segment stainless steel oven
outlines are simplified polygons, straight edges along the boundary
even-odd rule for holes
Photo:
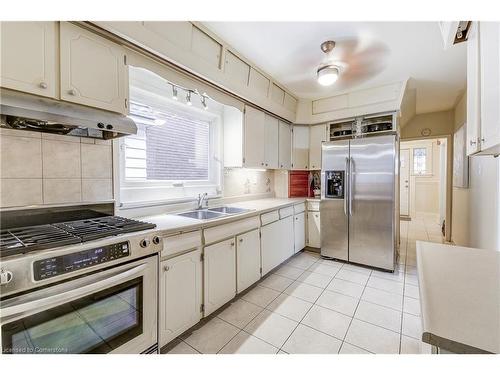
[[[10,296],[1,301],[0,317],[1,331],[1,345],[3,354],[14,353],[142,353],[156,350],[157,340],[157,254],[127,263],[93,271],[89,268],[88,273],[76,278],[72,277],[50,284]],[[40,274],[39,270],[41,266],[34,261],[32,278],[46,275],[51,266],[45,265]],[[53,260],[54,265],[59,261]]]

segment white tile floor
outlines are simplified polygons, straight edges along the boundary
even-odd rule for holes
[[[301,252],[295,256],[200,327],[183,335],[168,346],[168,354],[221,353],[259,353],[264,354],[283,353],[378,353],[403,354],[430,353],[430,346],[421,343],[420,307],[416,266],[416,240],[441,242],[440,228],[433,215],[419,215],[411,221],[401,221],[401,246],[397,269],[393,274],[320,258],[317,253]]]

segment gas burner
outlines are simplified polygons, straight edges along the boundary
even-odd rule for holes
[[[0,258],[4,258],[10,256],[35,251],[91,241],[105,237],[155,228],[155,224],[148,223],[116,216],[106,216],[96,218],[63,222],[54,224],[48,224],[0,230]]]

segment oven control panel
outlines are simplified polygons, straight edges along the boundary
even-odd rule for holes
[[[130,256],[130,245],[128,241],[122,242],[88,250],[73,253],[65,255],[38,260],[33,263],[33,272],[35,281],[43,280],[103,263],[112,261],[119,258]]]

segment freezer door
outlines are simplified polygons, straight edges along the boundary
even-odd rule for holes
[[[348,221],[347,210],[348,188],[348,175],[347,170],[349,154],[349,140],[341,140],[339,141],[323,143],[322,148],[321,190],[322,198],[320,204],[320,211],[321,255],[327,257],[344,260],[348,260]],[[327,186],[327,177],[332,175],[332,172],[341,172],[344,182],[342,197],[334,198],[328,198],[326,192],[328,191]]]
[[[395,253],[395,224],[394,220],[395,200],[395,178],[397,154],[396,145],[396,139],[394,135],[381,136],[350,140],[350,172],[349,231],[349,261],[394,271]]]

